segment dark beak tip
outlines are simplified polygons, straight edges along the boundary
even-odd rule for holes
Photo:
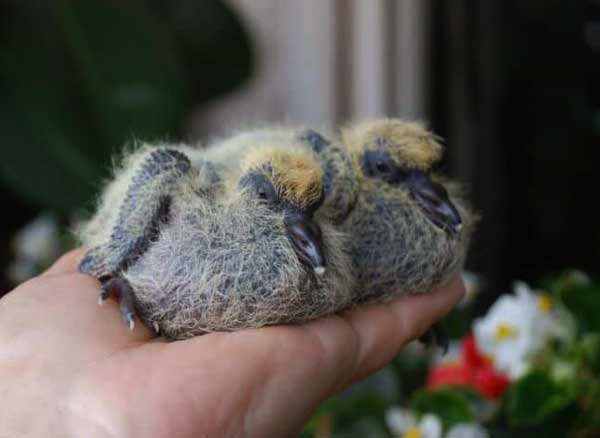
[[[322,239],[319,227],[311,218],[305,215],[300,215],[288,220],[287,224],[290,234],[290,238],[300,259],[312,267],[316,275],[320,276],[325,273],[325,259],[322,248]]]
[[[461,216],[458,210],[450,199],[445,189],[440,184],[434,183],[426,179],[419,181],[421,186],[413,187],[412,194],[413,198],[426,216],[438,227],[445,230],[452,235],[457,235],[462,231],[463,225]]]

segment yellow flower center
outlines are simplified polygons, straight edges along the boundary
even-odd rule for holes
[[[544,293],[538,296],[537,301],[537,305],[540,310],[544,313],[549,313],[552,309],[554,304],[552,299],[548,294]]]
[[[510,339],[515,337],[519,334],[517,328],[511,325],[504,323],[500,323],[496,328],[495,336],[497,341],[502,341]]]
[[[421,438],[422,434],[420,428],[416,427],[412,427],[408,429],[407,429],[404,434],[404,438]]]

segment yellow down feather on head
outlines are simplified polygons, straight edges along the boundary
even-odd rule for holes
[[[342,130],[343,142],[354,157],[360,156],[366,150],[377,149],[382,142],[388,150],[391,156],[398,164],[413,168],[428,169],[441,158],[443,149],[435,135],[430,132],[419,122],[410,122],[397,119],[379,119],[364,122],[350,126]]]
[[[291,148],[290,146],[272,145],[261,145],[250,148],[244,160],[243,171],[257,170],[266,174],[272,182],[279,195],[295,205],[302,207],[310,205],[320,198],[323,190],[323,173],[320,165],[313,152],[304,148]]]

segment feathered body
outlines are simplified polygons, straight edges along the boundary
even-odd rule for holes
[[[319,221],[322,251],[327,262],[323,275],[318,275],[299,258],[286,226],[286,210],[266,204],[256,197],[252,187],[243,185],[244,178],[258,175],[270,181],[277,194],[300,211],[320,197],[322,189],[322,172],[316,156],[309,148],[295,150],[280,142],[257,142],[243,146],[223,147],[220,159],[215,154],[182,146],[167,146],[173,161],[163,160],[155,174],[157,150],[162,155],[166,147],[144,147],[126,157],[105,190],[96,215],[81,228],[80,237],[88,252],[80,268],[102,280],[114,276],[122,277],[133,290],[136,314],[150,327],[156,327],[168,338],[179,339],[213,331],[227,331],[278,323],[300,322],[338,311],[351,303],[353,286],[351,263],[344,234],[325,221]],[[127,236],[135,236],[145,242],[133,256],[122,246],[138,248],[118,234],[125,227]],[[158,219],[150,224],[147,218],[158,212]],[[168,208],[159,207],[161,200],[168,199]]]
[[[462,220],[462,227],[453,233],[434,223],[412,196],[407,184],[401,179],[413,172],[428,172],[433,164],[441,158],[442,148],[434,135],[425,130],[421,124],[392,119],[365,122],[349,127],[342,132],[342,140],[352,157],[354,168],[359,181],[358,200],[341,229],[352,236],[351,243],[354,269],[357,276],[356,303],[383,302],[403,294],[425,292],[448,279],[462,268],[474,220],[472,213],[455,186],[444,182],[436,176],[426,175],[427,180],[444,187],[448,192],[448,201],[455,206]],[[372,157],[376,166],[382,165],[387,174],[371,171],[364,158]],[[388,168],[398,168],[397,174],[391,175]],[[381,155],[383,163],[377,161]]]
[[[472,212],[455,187],[432,174],[431,166],[442,157],[442,148],[435,136],[416,123],[387,119],[360,123],[342,131],[342,142],[330,141],[314,130],[293,128],[260,129],[239,133],[204,150],[181,145],[145,146],[126,156],[104,191],[96,215],[80,230],[81,241],[89,250],[80,267],[101,280],[120,277],[134,297],[135,311],[151,327],[156,327],[169,338],[178,339],[213,331],[226,331],[279,323],[302,322],[366,302],[383,302],[401,294],[424,292],[448,279],[462,267],[474,221]],[[322,241],[321,250],[327,263],[324,272],[311,269],[298,246],[306,236]],[[308,218],[311,225],[298,234],[291,233],[290,219]],[[121,307],[125,316],[130,307]]]
[[[179,202],[172,221],[164,227],[157,242],[124,275],[135,291],[140,314],[147,323],[158,323],[162,333],[171,338],[182,338],[213,331],[226,331],[278,323],[301,322],[338,311],[350,303],[352,283],[347,275],[349,262],[347,254],[333,251],[329,248],[341,248],[339,241],[344,235],[328,226],[322,226],[327,267],[323,276],[317,276],[299,261],[286,233],[282,216],[271,212],[260,205],[252,205],[238,198],[225,204],[193,203]]]
[[[403,294],[429,291],[433,286],[443,283],[462,268],[466,255],[470,230],[470,226],[466,225],[458,237],[453,237],[435,227],[415,206],[414,201],[381,181],[362,181],[358,200],[354,209],[341,229],[353,236],[351,247],[354,269],[357,276],[357,290],[355,303],[382,302]],[[457,197],[450,195],[464,218],[469,217],[468,210]]]

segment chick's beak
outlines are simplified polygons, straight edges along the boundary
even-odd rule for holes
[[[449,198],[447,191],[441,184],[434,182],[423,171],[414,171],[410,180],[410,192],[412,197],[428,218],[438,227],[445,230],[452,235],[456,235],[462,229],[462,221],[459,212]]]
[[[300,260],[306,263],[312,267],[317,275],[322,275],[325,271],[325,260],[322,248],[322,239],[321,230],[319,226],[310,216],[305,213],[297,211],[289,212],[285,215],[285,224],[291,240]]]

